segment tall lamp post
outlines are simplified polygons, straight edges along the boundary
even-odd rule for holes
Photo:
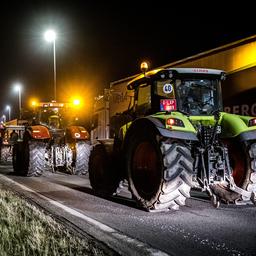
[[[51,42],[53,45],[53,53],[54,69],[54,100],[56,101],[57,96],[56,95],[56,52],[55,48],[56,34],[54,30],[47,30],[44,35],[44,37],[47,42]]]
[[[9,119],[8,119],[10,122],[11,118],[11,108],[8,104],[6,107],[6,108],[8,112],[8,115]]]
[[[15,84],[14,88],[16,92],[17,91],[18,92],[19,106],[19,119],[21,119],[21,88],[22,88],[21,84]]]

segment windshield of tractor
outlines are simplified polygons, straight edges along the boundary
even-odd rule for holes
[[[52,129],[63,129],[71,125],[77,124],[77,112],[67,103],[58,103],[54,102],[48,103],[40,103],[38,107],[34,111],[34,115],[32,123],[33,125],[40,124],[45,125]]]
[[[59,115],[58,110],[50,108],[46,109],[45,110],[44,108],[39,111],[39,121],[40,123],[51,127],[52,128],[60,128],[60,113]]]
[[[40,108],[38,114],[38,120],[36,120],[36,123],[39,123],[48,126],[52,129],[61,129],[67,126],[69,120],[67,110],[64,108]]]
[[[218,110],[221,110],[222,106],[221,104],[220,89],[220,84],[218,80],[200,79],[186,79],[182,80],[176,79],[176,99],[177,97],[179,111],[183,112],[190,115],[208,115],[213,113]]]

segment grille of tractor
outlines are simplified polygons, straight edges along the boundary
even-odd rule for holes
[[[203,126],[201,132],[202,132],[201,137],[202,135],[202,141],[204,145],[208,145],[210,143],[213,132],[213,128],[211,127],[207,127]]]
[[[65,130],[61,129],[54,129],[50,131],[53,137],[57,139],[63,138],[65,135]]]

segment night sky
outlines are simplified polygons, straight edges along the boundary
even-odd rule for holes
[[[191,0],[188,5],[185,1],[85,1],[21,1],[17,2],[6,1],[1,8],[1,33],[0,50],[1,54],[0,97],[0,115],[8,113],[5,109],[7,104],[11,105],[13,118],[18,108],[18,96],[13,90],[13,84],[20,81],[23,85],[22,98],[22,107],[26,107],[28,101],[32,96],[41,101],[48,101],[53,99],[53,54],[52,45],[46,42],[43,37],[45,30],[49,28],[55,29],[57,33],[56,48],[57,72],[57,96],[59,100],[68,100],[72,93],[83,96],[85,101],[89,102],[113,81],[139,73],[139,63],[146,59],[150,64],[150,68],[154,68],[252,35],[256,34],[255,9],[251,0],[249,3],[234,1],[224,5],[220,2],[212,1],[199,2]]]

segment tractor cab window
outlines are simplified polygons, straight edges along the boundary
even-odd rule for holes
[[[147,86],[142,86],[139,88],[138,97],[138,104],[139,106],[150,103],[151,101],[151,86],[149,85],[145,85]]]
[[[200,79],[178,80],[177,78],[176,82],[176,86],[179,110],[187,114],[192,115],[208,115],[220,109],[221,105],[220,100],[220,86],[218,80]]]
[[[48,126],[53,129],[57,129],[61,128],[61,116],[59,112],[55,109],[42,109],[39,113],[39,119],[41,124]]]
[[[140,115],[141,114],[143,115],[147,113],[151,108],[151,85],[145,84],[146,85],[142,84],[138,89],[138,93],[137,100],[136,112]]]
[[[60,121],[59,116],[53,115],[54,116],[50,116],[48,120],[49,125],[51,129],[59,129],[60,127]]]

